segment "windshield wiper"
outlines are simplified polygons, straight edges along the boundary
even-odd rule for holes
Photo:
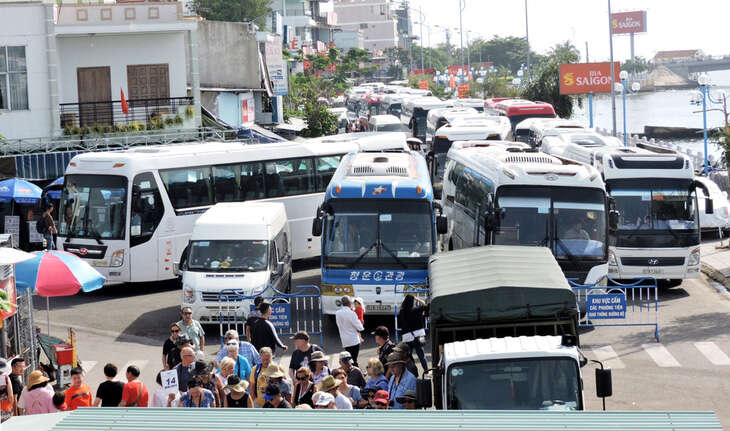
[[[408,269],[408,266],[393,252],[381,242],[380,243],[381,247],[389,253],[394,259],[397,263],[401,265],[404,269]]]
[[[370,246],[353,261],[350,265],[351,268],[358,264],[378,243],[379,241],[377,240]]]
[[[555,240],[557,245],[561,248],[564,253],[572,263],[576,265],[579,263],[577,259],[568,249],[561,239],[557,238]]]

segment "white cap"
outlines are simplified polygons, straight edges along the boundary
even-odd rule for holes
[[[320,406],[329,406],[330,404],[335,402],[335,399],[333,395],[329,393],[326,393],[322,392],[317,398],[315,405]]]

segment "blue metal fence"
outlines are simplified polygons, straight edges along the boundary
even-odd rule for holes
[[[217,300],[218,311],[217,316],[220,332],[220,342],[222,347],[225,332],[231,329],[237,330],[241,339],[246,339],[245,322],[252,308],[255,297],[261,296],[268,302],[272,304],[272,316],[270,320],[280,336],[290,336],[299,331],[305,331],[311,336],[319,336],[319,346],[323,346],[323,332],[321,292],[319,286],[309,285],[293,287],[291,293],[281,292],[272,287],[268,287],[262,292],[256,295],[248,295],[240,290],[230,289],[219,291]]]
[[[659,342],[658,303],[658,289],[656,279],[649,277],[639,279],[631,283],[620,283],[605,275],[594,284],[582,285],[569,280],[582,312],[582,316],[578,326],[589,327],[612,326],[645,326],[654,327],[654,338]]]
[[[26,154],[13,156],[16,170],[16,177],[28,179],[41,179],[56,178],[64,175],[64,172],[71,159],[76,155],[85,151],[65,151],[61,152]]]
[[[425,297],[428,299],[429,292],[429,288],[422,288],[416,287],[412,285],[397,285],[393,288],[396,295],[402,295],[405,297],[406,294],[411,294],[422,299]],[[400,303],[396,302],[394,309],[394,325],[395,329],[394,331],[395,343],[399,343],[399,335],[401,331],[399,327],[398,320],[398,315]],[[428,316],[426,316],[426,329],[428,326]]]

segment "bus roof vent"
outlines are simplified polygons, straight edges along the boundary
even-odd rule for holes
[[[560,161],[548,155],[544,154],[539,154],[533,153],[529,154],[524,153],[520,154],[511,154],[505,157],[504,160],[505,163],[519,163],[517,164],[526,163],[554,164],[561,164]]]
[[[406,167],[402,166],[389,166],[386,170],[386,175],[393,176],[408,176],[408,172]]]
[[[375,170],[371,166],[367,165],[361,165],[359,166],[353,166],[352,170],[352,174],[354,175],[365,176],[373,175],[375,174]]]

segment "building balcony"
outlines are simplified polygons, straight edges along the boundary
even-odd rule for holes
[[[195,28],[195,21],[183,18],[183,3],[176,1],[146,1],[142,0],[128,1],[120,0],[114,3],[74,1],[70,2],[64,0],[54,5],[55,32],[59,35],[68,35],[88,33],[100,34],[134,31],[160,31],[189,30]]]
[[[128,113],[123,112],[121,100],[99,102],[67,103],[59,104],[60,122],[64,135],[86,135],[92,133],[102,134],[107,133],[132,132],[147,130],[158,130],[168,128],[194,128],[194,113],[192,97],[177,97],[173,98],[141,99],[127,99]]]

